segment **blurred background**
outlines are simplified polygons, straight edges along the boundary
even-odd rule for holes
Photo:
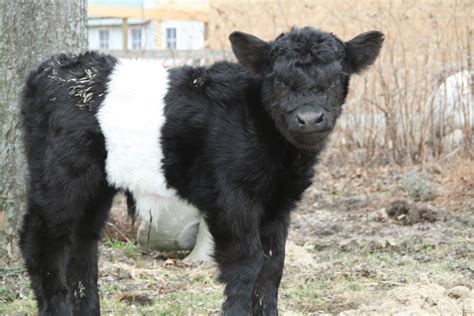
[[[18,97],[26,74],[40,61],[55,53],[97,50],[123,58],[151,58],[160,60],[166,68],[183,65],[204,66],[223,59],[235,61],[227,36],[237,29],[269,41],[292,27],[313,26],[332,33],[344,41],[370,29],[385,32],[385,42],[378,60],[366,73],[352,78],[348,99],[329,146],[322,158],[314,182],[292,218],[286,267],[281,293],[281,311],[290,314],[337,314],[346,315],[406,313],[438,315],[474,315],[474,159],[474,74],[473,63],[474,27],[474,2],[470,0],[370,0],[354,1],[332,0],[31,0],[0,0],[0,206],[0,314],[31,313],[34,306],[27,278],[18,256],[16,234],[24,207],[25,172],[18,118]],[[101,296],[104,312],[129,314],[152,313],[160,310],[164,314],[218,313],[222,290],[215,281],[213,268],[184,264],[182,249],[163,250],[158,228],[128,222],[124,197],[117,197],[101,249]]]
[[[471,110],[473,89],[472,47],[473,43],[472,20],[473,16],[472,1],[358,1],[354,3],[345,1],[288,1],[164,0],[90,0],[88,6],[88,30],[89,48],[106,51],[118,56],[161,59],[169,67],[182,64],[203,65],[222,58],[233,59],[227,38],[233,30],[241,30],[269,40],[292,27],[310,25],[333,33],[342,39],[347,40],[366,30],[377,29],[387,34],[384,48],[374,70],[354,81],[343,121],[340,125],[337,146],[347,149],[363,164],[375,159],[399,163],[421,161],[432,155],[437,156],[452,150],[455,144],[469,150],[471,144],[473,115]]]

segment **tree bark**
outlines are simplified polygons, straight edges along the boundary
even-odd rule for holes
[[[3,217],[3,230],[5,239],[0,241],[6,248],[10,256],[18,255],[16,237],[20,222],[26,206],[26,182],[27,172],[23,152],[19,116],[19,100],[24,80],[29,71],[38,63],[51,55],[62,52],[76,53],[87,49],[87,0],[1,0],[0,5],[0,152],[0,233]]]

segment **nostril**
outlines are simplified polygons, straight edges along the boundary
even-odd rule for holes
[[[323,113],[319,113],[318,117],[316,118],[315,123],[318,124],[322,123],[324,121],[324,117]]]
[[[297,121],[300,126],[304,126],[306,123],[304,119],[298,114],[296,116]]]

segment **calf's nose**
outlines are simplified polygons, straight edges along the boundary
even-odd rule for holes
[[[312,112],[307,112],[299,113],[296,115],[296,119],[299,126],[302,127],[309,126],[315,124],[321,124],[324,120],[324,113],[321,111],[310,111]]]
[[[327,130],[329,128],[328,125],[327,115],[321,110],[313,110],[309,111],[305,111],[297,113],[294,117],[294,123],[297,128],[295,129],[301,132],[319,132]]]

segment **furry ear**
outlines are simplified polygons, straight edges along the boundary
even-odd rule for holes
[[[268,43],[250,34],[245,33],[241,32],[234,32],[230,34],[229,39],[231,43],[232,49],[239,62],[245,67],[258,75],[262,72],[265,59],[268,53],[269,47]]]
[[[369,31],[364,33],[360,34],[346,43],[346,53],[347,63],[353,73],[358,73],[374,63],[377,57],[378,56],[384,40],[384,34],[378,31]]]

